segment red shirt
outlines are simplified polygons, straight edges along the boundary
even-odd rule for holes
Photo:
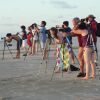
[[[93,42],[96,43],[97,42],[97,38],[96,34],[97,30],[97,23],[94,19],[90,24],[90,26],[93,32],[92,37],[93,35]]]
[[[32,44],[31,39],[32,38],[32,34],[28,34],[27,37],[27,43],[31,48]]]

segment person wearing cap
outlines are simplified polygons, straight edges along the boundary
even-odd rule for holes
[[[78,58],[80,65],[80,73],[76,76],[79,77],[84,77],[85,76],[84,69],[84,58],[83,54],[84,50],[82,46],[82,36],[80,35],[75,35],[78,37],[79,49],[78,54]],[[75,17],[72,21],[74,27],[73,30],[76,29],[78,29],[78,26],[80,22],[80,19],[77,17]]]

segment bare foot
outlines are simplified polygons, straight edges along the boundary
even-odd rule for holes
[[[36,54],[32,54],[29,56],[34,56]]]
[[[12,59],[20,59],[20,57],[15,57]]]
[[[90,78],[95,79],[95,75],[91,75]]]
[[[61,72],[56,70],[55,73],[59,73]]]
[[[75,61],[72,61],[72,64],[75,64]]]
[[[60,68],[59,68],[55,70],[55,73],[60,73],[60,71],[61,73]]]
[[[88,80],[89,78],[88,77],[84,77],[84,78],[81,79],[83,80]]]
[[[32,53],[31,52],[27,55],[31,55]]]

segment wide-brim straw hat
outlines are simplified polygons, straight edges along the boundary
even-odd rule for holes
[[[96,17],[94,15],[90,15],[86,18],[91,18],[95,19]]]

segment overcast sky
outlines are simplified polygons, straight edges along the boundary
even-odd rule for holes
[[[38,22],[36,23],[40,24],[40,21],[45,20],[47,21],[47,27],[49,27],[60,24],[64,21],[67,20],[69,20],[71,24],[71,21],[72,19],[77,16],[81,18],[83,18],[90,14],[94,14],[97,18],[98,21],[100,21],[100,0],[0,0],[0,34],[4,34],[5,33],[10,32],[14,33],[20,31],[19,25],[25,25],[27,26],[35,22]]]

